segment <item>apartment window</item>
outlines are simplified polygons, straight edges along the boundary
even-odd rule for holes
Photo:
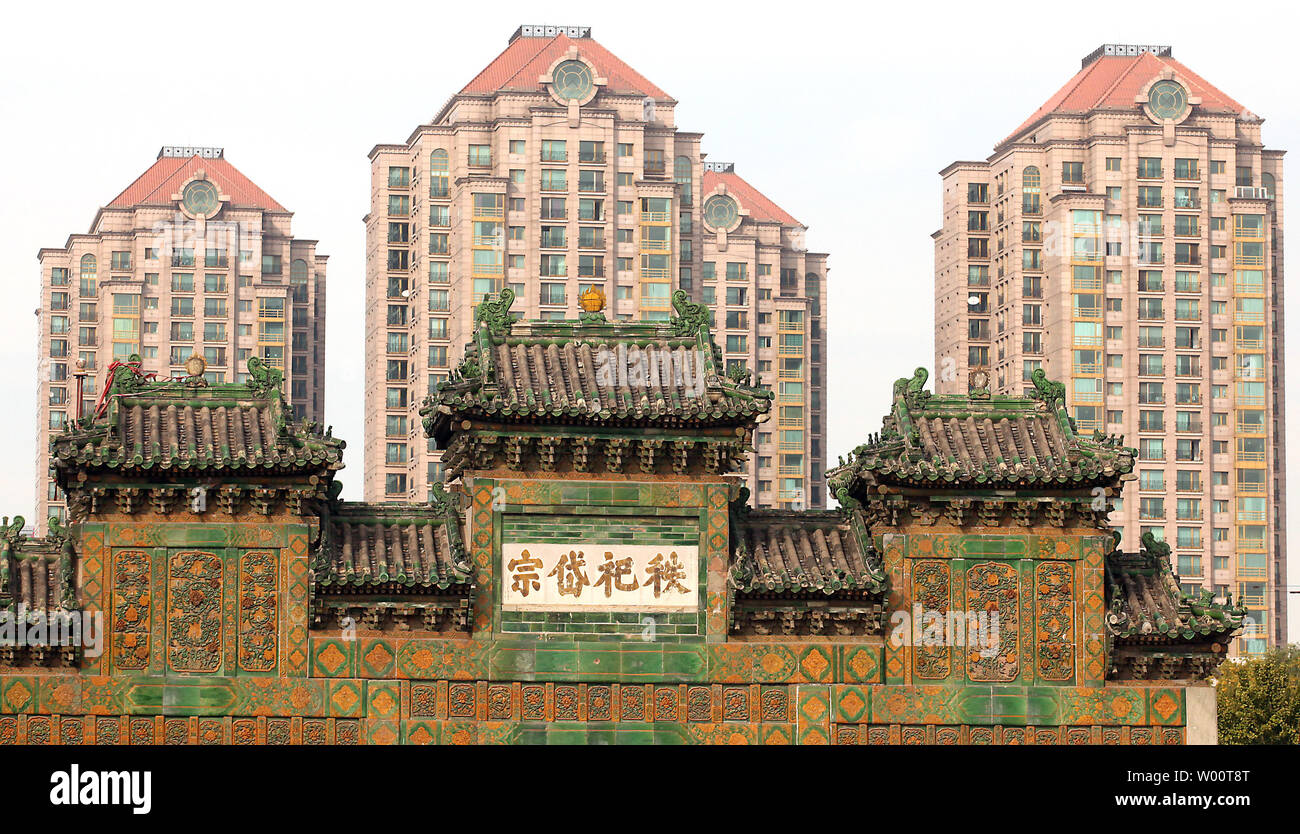
[[[603,209],[604,201],[587,198],[579,198],[579,220],[588,221],[603,221],[605,217]],[[623,215],[631,214],[631,201],[618,201],[619,213]]]
[[[1023,201],[1022,210],[1025,215],[1037,215],[1041,213],[1041,174],[1038,168],[1034,166],[1027,166],[1022,173],[1022,197]]]
[[[1140,498],[1139,513],[1140,518],[1146,520],[1161,520],[1165,518],[1164,498],[1146,497]]]
[[[406,483],[406,475],[403,473],[386,473],[385,478],[385,493],[388,495],[403,495],[407,492]]]
[[[1199,193],[1199,189],[1187,187],[1175,187],[1174,208],[1200,208]]]
[[[1062,162],[1062,182],[1066,184],[1081,184],[1084,182],[1082,162]]]
[[[542,140],[541,161],[548,162],[563,162],[567,161],[567,140]]]
[[[544,226],[541,227],[541,235],[540,244],[542,248],[566,248],[567,244],[567,227],[563,226]]]
[[[1144,320],[1161,320],[1164,318],[1163,307],[1163,299],[1159,298],[1152,298],[1142,297],[1138,299],[1138,318]]]
[[[540,274],[543,276],[550,276],[555,277],[568,275],[567,268],[566,255],[560,254],[544,254],[540,256]]]
[[[1141,410],[1139,413],[1139,429],[1142,431],[1164,431],[1164,411],[1157,411]]]
[[[468,158],[467,162],[470,167],[490,167],[491,163],[491,149],[489,145],[474,145],[472,144],[468,146]]]
[[[1138,208],[1159,208],[1163,206],[1162,188],[1159,186],[1140,186],[1138,190]]]
[[[566,219],[567,215],[566,208],[566,200],[563,198],[557,198],[550,197],[541,199],[541,219],[545,220],[560,219]]]
[[[1138,161],[1138,178],[1143,179],[1160,179],[1163,177],[1162,164],[1162,159],[1158,157],[1140,157]]]
[[[540,296],[539,303],[546,305],[562,305],[566,303],[566,286],[562,283],[542,283],[540,286]]]
[[[987,183],[973,183],[968,183],[968,202],[972,203],[983,204],[988,203],[988,187]]]
[[[579,255],[579,268],[578,275],[581,277],[604,277],[604,258],[600,256],[586,255]]]
[[[1115,157],[1107,157],[1105,161],[1105,170],[1109,172],[1117,172],[1122,170],[1122,163],[1121,158]]]
[[[1199,180],[1199,164],[1197,159],[1193,158],[1177,158],[1175,161],[1175,170],[1174,175],[1175,179],[1186,180]]]

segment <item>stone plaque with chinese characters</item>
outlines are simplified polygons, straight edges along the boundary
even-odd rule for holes
[[[568,544],[515,542],[502,544],[502,608],[508,610],[565,611],[588,609],[612,609],[657,612],[696,611],[698,606],[698,548],[694,546],[660,546],[592,543]]]

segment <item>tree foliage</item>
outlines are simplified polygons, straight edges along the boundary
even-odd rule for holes
[[[1225,661],[1218,671],[1217,681],[1219,742],[1224,744],[1277,745],[1300,744],[1300,646],[1291,645],[1270,650],[1261,657],[1240,662]]]

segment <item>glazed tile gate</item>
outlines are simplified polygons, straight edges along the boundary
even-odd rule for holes
[[[459,371],[422,408],[427,433],[443,448],[451,486],[422,505],[367,505],[337,500],[343,442],[288,417],[274,370],[253,366],[250,385],[152,384],[131,364],[118,372],[108,412],[55,439],[54,466],[72,507],[72,525],[40,540],[21,535],[21,520],[0,530],[0,603],[13,613],[82,611],[103,616],[104,653],[0,640],[0,744],[746,743],[751,744],[1177,744],[1214,739],[1213,693],[1203,684],[1242,618],[1238,607],[1179,596],[1164,547],[1149,539],[1142,554],[1114,553],[1103,504],[1132,469],[1132,452],[1113,439],[1076,436],[1055,384],[1040,378],[1038,398],[936,397],[923,390],[925,372],[899,382],[884,428],[827,475],[841,510],[793,512],[751,510],[733,477],[774,399],[742,373],[721,375],[708,311],[678,295],[671,323],[610,323],[594,308],[576,322],[511,322],[508,291],[477,310],[477,334]],[[937,623],[972,622],[996,613],[997,641],[988,646],[925,636]]]

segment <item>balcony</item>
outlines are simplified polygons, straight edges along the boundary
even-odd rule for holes
[[[1267,188],[1251,186],[1236,186],[1234,193],[1235,199],[1246,199],[1269,200],[1273,200],[1273,195]]]

